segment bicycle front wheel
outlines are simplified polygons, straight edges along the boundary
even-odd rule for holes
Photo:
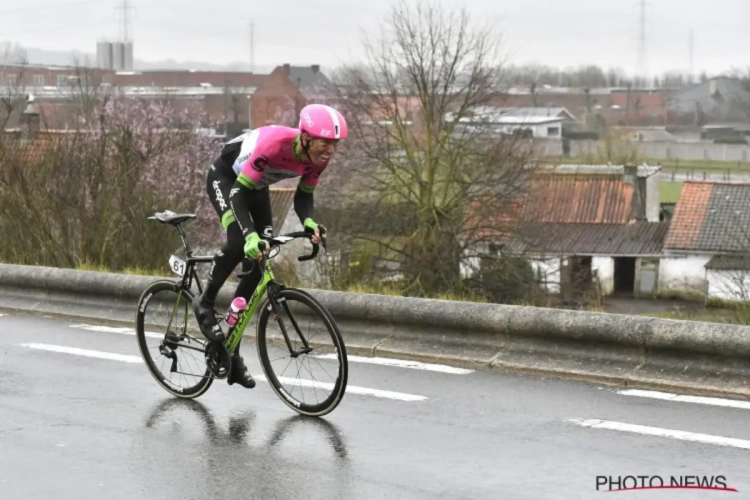
[[[256,337],[258,354],[267,380],[275,392],[285,404],[298,413],[310,416],[321,416],[329,413],[337,407],[344,395],[348,377],[348,364],[344,341],[333,318],[318,301],[308,294],[292,288],[285,288],[278,292],[275,297],[280,315],[276,315],[270,302],[267,298],[259,314]]]

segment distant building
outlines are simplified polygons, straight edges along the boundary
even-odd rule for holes
[[[660,288],[697,292],[709,298],[750,301],[750,218],[747,208],[750,204],[750,184],[685,181],[672,218],[671,226],[665,242],[659,280]]]
[[[667,99],[667,108],[671,114],[684,115],[694,115],[699,123],[718,120],[723,121],[747,121],[750,104],[750,93],[741,79],[728,77],[717,77],[702,83],[697,84],[672,92]]]
[[[568,121],[574,121],[575,117],[563,107],[481,107],[473,110],[471,115],[462,117],[458,120],[461,125],[469,129],[480,127],[490,133],[509,134],[520,133],[536,138],[547,138],[560,139],[562,135],[562,123]],[[455,119],[453,113],[447,113],[446,121],[451,121]]]
[[[67,121],[74,118],[66,107],[75,104],[70,98],[77,85],[104,85],[122,94],[148,99],[168,99],[177,108],[197,107],[208,116],[207,127],[216,127],[223,132],[226,123],[228,134],[272,123],[297,126],[299,109],[309,100],[317,100],[317,95],[331,82],[320,70],[320,65],[301,66],[279,65],[269,74],[257,74],[249,72],[177,70],[140,71],[93,68],[82,68],[24,65],[24,66],[0,66],[0,93],[33,93],[37,100],[45,125],[52,129],[74,126]],[[98,65],[113,66],[120,64],[110,60],[116,44],[101,42]],[[18,127],[19,116],[13,116],[7,127]]]
[[[299,120],[298,116],[301,109],[309,100],[324,101],[329,88],[333,83],[321,72],[319,65],[301,66],[292,66],[288,63],[276,67],[268,76],[265,84],[257,90],[253,97],[251,108],[251,124],[253,128],[270,124],[281,124],[291,126],[297,126]]]
[[[107,41],[99,41],[97,44],[97,67],[101,69],[112,69],[122,71],[132,71],[134,67],[133,41],[117,41],[113,42]]]
[[[481,268],[481,256],[498,255],[501,248],[504,253],[526,258],[548,291],[569,296],[584,292],[597,285],[603,294],[650,295],[657,290],[659,260],[670,222],[660,221],[658,183],[659,165],[562,165],[548,171],[535,174],[524,191],[518,194],[518,202],[509,213],[496,215],[497,229],[483,229],[467,252],[469,265],[461,266],[464,277]]]
[[[482,108],[491,113],[497,113],[520,117],[547,118],[560,118],[564,121],[575,121],[576,117],[564,107],[546,106],[537,106],[535,107],[492,107]]]

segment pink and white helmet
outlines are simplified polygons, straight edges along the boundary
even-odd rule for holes
[[[330,106],[319,104],[312,104],[306,106],[301,110],[300,115],[299,129],[304,132],[315,138],[330,139],[346,139],[348,131],[346,122],[342,114]]]

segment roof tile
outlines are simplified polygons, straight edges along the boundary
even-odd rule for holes
[[[682,186],[681,193],[672,218],[670,228],[665,243],[665,249],[680,250],[697,250],[700,235],[707,213],[709,203],[715,184],[708,182],[701,182],[685,181]]]
[[[656,255],[661,253],[665,237],[669,227],[669,222],[637,222],[633,224],[595,224],[589,223],[565,224],[553,223],[531,224],[522,227],[519,234],[508,242],[508,249],[514,252],[548,253],[559,254],[625,256],[648,255]]]
[[[623,182],[620,176],[599,176],[588,178],[555,174],[536,177],[530,183],[527,198],[521,220],[528,222],[589,223],[628,223],[633,195],[633,186]]]

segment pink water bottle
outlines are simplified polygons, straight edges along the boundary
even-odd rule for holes
[[[226,327],[221,329],[227,332],[236,325],[239,319],[239,316],[243,310],[247,307],[247,301],[242,297],[236,297],[232,302],[224,320],[225,326]]]

